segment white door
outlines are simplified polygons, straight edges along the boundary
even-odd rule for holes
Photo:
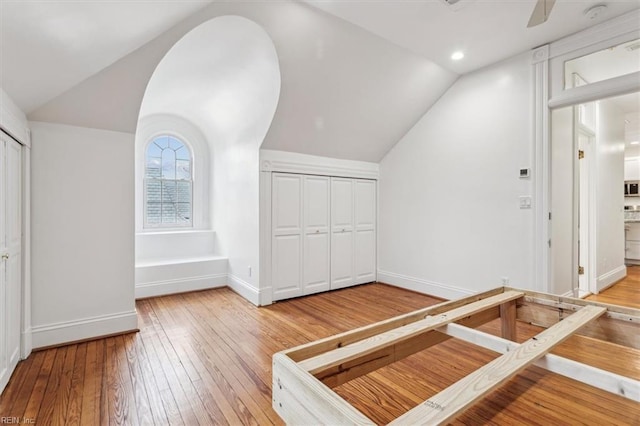
[[[22,236],[21,208],[22,202],[21,166],[22,162],[22,147],[16,142],[3,136],[0,143],[0,199],[0,309],[0,392],[4,389],[19,359],[20,352],[21,282]]]
[[[298,175],[274,173],[272,177],[272,276],[273,300],[279,300],[303,295],[302,274],[302,246],[303,242],[302,193],[303,187],[302,176]]]
[[[360,284],[375,281],[376,277],[376,184],[375,180],[354,180],[354,207],[355,229],[354,249],[355,267],[355,280],[354,284]]]
[[[303,196],[304,202],[303,215],[304,219],[303,276],[303,294],[307,295],[330,289],[330,260],[329,217],[330,213],[329,206],[330,181],[328,177],[318,176],[304,176],[304,185]]]
[[[353,195],[354,187],[352,179],[340,178],[331,178],[331,289],[336,289],[346,287],[354,284],[354,242],[353,233],[354,229],[353,200]]]

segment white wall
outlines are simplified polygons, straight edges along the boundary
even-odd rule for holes
[[[597,261],[596,267],[597,281],[597,287],[599,291],[627,275],[624,263],[625,249],[624,220],[624,197],[622,186],[624,179],[624,162],[625,130],[624,113],[615,102],[615,99],[606,99],[599,102],[598,122],[596,139],[597,161],[597,225],[596,247]]]
[[[428,108],[436,102],[457,76],[425,58],[400,47],[359,27],[298,1],[228,1],[213,3],[134,52],[89,78],[31,113],[29,119],[130,132],[134,132],[145,87],[158,63],[169,49],[185,34],[207,20],[224,15],[242,16],[255,22],[266,30],[276,48],[283,77],[280,102],[265,142],[265,148],[339,158],[378,162]]]
[[[519,167],[530,167],[531,139],[530,83],[531,69],[529,54],[525,54],[460,78],[383,159],[380,166],[379,267],[378,280],[447,298],[456,297],[502,285],[502,277],[508,277],[510,286],[533,289],[533,210],[519,209],[519,196],[531,194],[531,181],[519,178]]]
[[[148,85],[141,109],[141,124],[150,117],[171,115],[181,117],[200,129],[207,143],[211,159],[207,165],[211,179],[210,205],[208,210],[212,215],[210,221],[215,229],[217,254],[228,257],[228,284],[235,290],[258,305],[259,265],[259,149],[272,122],[280,94],[280,73],[277,53],[270,37],[259,24],[239,16],[224,16],[212,19],[195,28],[175,44],[159,64]],[[136,145],[140,146],[145,143],[139,130],[136,137]],[[167,130],[171,130],[172,122],[166,121]]]
[[[32,136],[32,311],[34,348],[138,328],[134,300],[134,229],[133,160],[134,138],[132,134],[35,122],[31,122]]]

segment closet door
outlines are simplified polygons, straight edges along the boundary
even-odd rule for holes
[[[372,180],[363,180],[359,179],[354,181],[354,210],[355,232],[354,234],[355,272],[354,284],[359,284],[371,282],[376,280],[376,181]]]
[[[329,221],[330,210],[329,205],[330,181],[328,177],[316,176],[304,176],[304,188],[303,192],[304,206],[304,216],[303,279],[303,294],[307,295],[330,289],[330,256]]]
[[[0,202],[0,349],[0,392],[4,388],[19,360],[20,352],[21,280],[22,238],[22,179],[22,147],[16,142],[3,136],[0,140]]]
[[[340,178],[331,178],[331,289],[336,289],[353,285],[354,281],[354,247],[353,230],[354,232],[353,197],[354,187],[352,179]]]
[[[303,234],[302,201],[303,181],[302,176],[298,175],[274,173],[272,177],[272,276],[273,300],[279,300],[303,295],[302,274]]]

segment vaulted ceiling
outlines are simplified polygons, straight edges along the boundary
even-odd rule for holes
[[[638,0],[609,1],[606,13],[591,21],[582,12],[596,2],[589,0],[557,0],[549,22],[528,30],[526,24],[536,0],[460,0],[455,8],[445,4],[445,0],[383,0],[231,1],[101,0],[66,1],[58,0],[0,0],[0,85],[31,119],[130,132],[134,132],[144,91],[153,71],[166,52],[185,34],[206,20],[227,14],[244,16],[262,25],[273,40],[281,63],[282,85],[279,105],[263,147],[350,159],[378,161],[444,93],[457,76],[577,31],[638,7]],[[466,58],[452,63],[450,55],[455,50],[464,50]]]

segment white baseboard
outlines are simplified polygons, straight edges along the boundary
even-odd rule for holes
[[[38,326],[33,326],[32,331],[32,342],[34,348],[40,348],[82,340],[90,338],[115,334],[138,329],[138,320],[136,310],[124,312],[98,316],[76,320]]]
[[[627,273],[626,265],[622,265],[606,273],[599,276],[596,284],[598,292],[602,291],[616,282],[626,277]]]
[[[138,299],[178,293],[216,288],[225,286],[227,282],[227,274],[223,273],[196,277],[190,277],[178,279],[157,281],[146,283],[136,284],[135,291],[135,298]]]
[[[377,279],[380,282],[392,285],[398,287],[441,298],[449,300],[460,298],[475,294],[475,292],[457,287],[434,282],[414,277],[407,276],[387,271],[378,270]]]
[[[247,282],[232,274],[228,274],[228,281],[227,283],[228,287],[250,302],[257,306],[261,305],[260,304],[260,291]]]
[[[21,332],[21,359],[25,359],[31,354],[33,346],[33,340],[32,336],[33,332],[31,326],[27,329]]]

